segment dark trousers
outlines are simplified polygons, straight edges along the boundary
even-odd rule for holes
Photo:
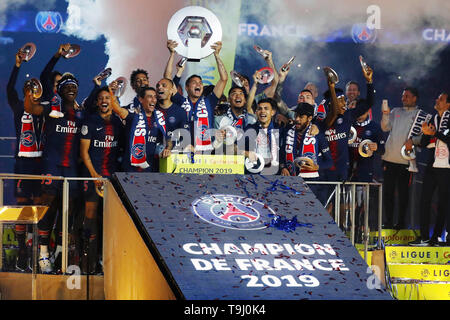
[[[433,234],[432,238],[437,239],[443,232],[445,225],[446,215],[448,215],[449,209],[450,183],[450,169],[428,167],[425,172],[422,190],[420,209],[420,221],[421,237],[428,240],[430,231],[429,229],[430,225],[431,206],[433,195],[437,189],[438,202],[437,203],[437,215]],[[449,224],[447,220],[447,229]]]
[[[401,225],[405,226],[407,209],[408,209],[409,193],[409,188],[411,181],[411,174],[408,170],[408,165],[399,164],[383,161],[383,172],[384,176],[383,187],[384,223],[386,227],[393,227],[395,196],[396,187],[398,194],[398,210],[399,214],[397,223]]]

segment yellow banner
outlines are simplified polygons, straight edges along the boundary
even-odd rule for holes
[[[427,281],[450,282],[450,265],[444,265],[422,264],[390,264],[388,265],[390,277],[393,278],[409,279]]]
[[[208,155],[198,154],[194,155],[194,164],[189,154],[172,154],[171,156],[165,159],[160,159],[160,172],[169,173],[194,174],[244,174],[244,155]]]
[[[383,229],[381,235],[386,245],[397,244],[407,244],[412,241],[416,240],[416,237],[420,235],[420,230],[412,230],[404,229],[400,230],[388,229]],[[373,231],[375,232],[370,232],[370,236],[371,242],[376,242],[378,239],[378,231]]]
[[[450,247],[425,247],[389,246],[385,246],[386,258],[387,263],[419,263],[442,264],[448,264],[450,261]]]
[[[445,284],[437,283],[439,284],[423,283],[415,283],[413,284],[392,284],[392,294],[396,299],[401,300],[450,300],[450,284]]]

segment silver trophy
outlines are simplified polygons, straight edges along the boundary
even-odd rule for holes
[[[362,56],[360,54],[359,59],[360,63],[362,68],[363,68],[365,73],[368,73],[369,69],[368,71],[368,66],[366,62],[364,60]]]
[[[281,70],[284,72],[286,72],[295,59],[295,56],[293,56],[287,63],[282,66]]]
[[[260,77],[258,78],[257,82],[261,84],[267,84],[271,82],[273,80],[274,76],[274,72],[271,68],[267,67],[264,67],[257,71],[260,73]]]
[[[265,166],[265,162],[263,157],[259,154],[255,154],[257,158],[257,160],[256,161],[252,161],[248,158],[245,159],[245,168],[251,173],[255,174],[259,173],[263,170]]]
[[[20,50],[22,59],[27,62],[32,59],[36,52],[36,48],[35,44],[30,42],[31,43],[26,43]]]
[[[349,135],[348,144],[350,144],[354,143],[357,137],[357,133],[356,129],[352,126],[351,126]]]
[[[370,157],[373,155],[373,152],[368,145],[374,142],[369,139],[365,139],[360,143],[358,147],[358,151],[361,156],[365,158]]]
[[[103,198],[104,194],[104,187],[103,185],[98,187],[97,185],[95,188],[95,190],[98,195],[99,196]]]
[[[179,10],[170,19],[167,30],[168,39],[176,40],[180,45],[176,46],[175,51],[182,56],[187,58],[188,61],[199,61],[215,52],[210,45],[222,40],[222,28],[220,22],[213,12],[205,8],[198,6],[190,6]]]
[[[117,83],[117,88],[115,92],[115,96],[118,98],[120,98],[124,93],[126,89],[127,85],[127,79],[124,77],[120,77],[115,80]]]
[[[177,64],[178,67],[181,68],[184,66],[188,59],[186,57],[182,57]]]
[[[106,68],[97,75],[96,78],[98,78],[99,81],[102,81],[106,79],[111,76],[112,72],[112,69],[110,68]]]
[[[26,90],[31,90],[33,99],[38,99],[42,96],[43,92],[43,89],[40,81],[36,78],[31,78],[33,79],[28,80],[25,82],[25,86]]]
[[[230,70],[230,75],[233,82],[233,83],[242,88],[244,85],[242,80],[243,78],[243,76],[237,72],[233,70],[231,72]]]
[[[312,165],[314,164],[314,160],[308,157],[302,156],[304,157],[298,157],[294,159],[294,164],[299,168],[306,164]]]
[[[336,72],[330,67],[324,67],[322,68],[326,76],[329,81],[335,84],[339,82],[339,78]]]
[[[67,59],[75,57],[81,52],[81,48],[79,45],[75,44],[71,44],[68,50],[64,50],[64,52],[62,55],[63,57]]]
[[[403,147],[401,149],[401,156],[406,160],[410,161],[416,159],[416,156],[415,149],[414,145],[413,145],[411,150],[406,150],[406,146],[404,144]]]
[[[253,46],[253,47],[257,53],[258,52],[265,60],[268,56],[269,55],[265,52],[264,51],[260,46],[256,45]]]

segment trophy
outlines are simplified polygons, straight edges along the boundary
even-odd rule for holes
[[[244,77],[236,71],[232,70],[231,72],[230,70],[230,75],[233,82],[235,84],[239,87],[244,87],[243,81]]]
[[[31,79],[26,81],[25,86],[26,90],[31,90],[33,99],[38,99],[42,96],[43,90],[42,86],[39,80],[35,78],[33,78]]]
[[[369,139],[365,139],[360,143],[358,147],[358,151],[361,156],[365,158],[370,157],[373,155],[373,152],[368,145],[374,142]]]
[[[353,142],[355,141],[357,137],[357,133],[356,129],[352,126],[351,125],[350,132],[348,141],[348,145],[349,144],[355,143]]]
[[[382,105],[381,109],[383,114],[389,114],[390,110],[388,106],[388,101],[387,99],[383,99],[382,101]]]
[[[224,129],[226,132],[225,140],[224,141],[225,145],[233,145],[237,138],[238,134],[236,128],[231,125],[229,125],[224,128]]]
[[[79,45],[75,44],[71,44],[68,50],[64,50],[64,52],[62,55],[63,57],[67,59],[75,57],[81,52],[81,48]]]
[[[182,57],[178,63],[177,64],[178,67],[181,68],[184,66],[188,59],[186,57]]]
[[[416,159],[415,149],[414,145],[413,145],[411,150],[406,150],[406,146],[404,144],[403,147],[401,149],[401,156],[406,160],[410,161]]]
[[[103,198],[104,194],[104,187],[103,185],[99,187],[97,186],[96,185],[95,190],[98,195]]]
[[[295,56],[293,56],[287,63],[282,66],[281,70],[284,72],[288,71],[287,70],[295,59]]]
[[[257,81],[258,83],[263,84],[267,84],[271,82],[273,80],[274,76],[274,72],[271,68],[267,67],[264,67],[257,71],[259,72],[261,76]]]
[[[106,79],[111,76],[112,72],[112,69],[110,68],[106,68],[97,75],[96,78],[98,78],[99,81],[102,81]]]
[[[245,159],[245,168],[251,173],[255,174],[259,173],[264,169],[265,163],[264,158],[259,154],[255,154],[257,158],[257,160],[256,161],[252,161],[248,158]]]
[[[306,164],[312,165],[314,164],[314,160],[309,157],[303,156],[302,157],[298,157],[294,159],[294,164],[299,168]]]
[[[329,82],[330,82],[335,84],[339,82],[339,78],[337,74],[332,68],[328,67],[324,67],[322,68]]]
[[[35,44],[30,42],[31,43],[26,43],[20,50],[21,59],[27,62],[32,59],[36,52],[36,48]]]
[[[366,75],[369,71],[367,63],[366,63],[361,55],[359,57],[360,63],[364,71],[365,74],[366,72]]]
[[[258,45],[254,45],[253,47],[257,53],[258,52],[265,60],[268,56],[268,54],[264,52],[264,50],[259,46]]]
[[[215,52],[210,45],[222,40],[222,28],[220,22],[213,12],[205,8],[198,6],[190,6],[181,9],[174,14],[171,18],[168,25],[167,32],[168,39],[174,40],[181,44],[176,47],[175,51],[182,56],[187,58],[187,61],[193,61],[197,62]]]
[[[117,83],[117,89],[115,92],[115,96],[118,98],[120,98],[124,93],[126,89],[127,85],[127,79],[124,77],[120,77],[115,80]]]

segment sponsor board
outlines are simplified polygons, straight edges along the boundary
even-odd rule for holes
[[[398,283],[396,284],[392,284],[392,294],[396,299],[401,300],[450,300],[450,283]]]
[[[401,244],[407,244],[412,241],[416,240],[417,237],[420,236],[420,230],[414,230],[404,229],[400,230],[388,229],[383,229],[381,235],[383,240],[386,245]],[[378,231],[374,231],[370,233],[370,238],[372,242],[378,242]]]
[[[385,249],[386,259],[387,263],[408,263],[412,264],[416,263],[443,264],[448,264],[450,260],[450,247],[417,247],[395,246],[386,246]]]
[[[391,279],[393,278],[417,280],[426,281],[450,282],[450,265],[419,264],[389,264],[388,266]]]
[[[174,154],[164,159],[160,159],[160,172],[169,173],[194,174],[244,174],[244,156],[236,155],[211,155],[195,154],[192,158],[190,154]]]

